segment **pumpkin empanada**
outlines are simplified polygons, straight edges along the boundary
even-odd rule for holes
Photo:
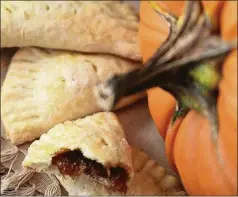
[[[25,142],[34,140],[54,126],[67,120],[74,120],[94,113],[101,110],[96,101],[93,91],[95,85],[101,81],[105,80],[117,73],[124,73],[139,67],[141,64],[111,55],[93,55],[51,50],[44,50],[36,48],[22,48],[17,51],[10,64],[9,69],[2,87],[1,98],[1,110],[2,120],[6,129],[6,134],[8,138],[14,144],[21,144]],[[120,107],[135,101],[145,95],[143,94],[130,97],[130,102],[126,101],[123,105],[124,100],[121,100]]]
[[[66,178],[72,182],[77,182],[77,184],[70,185],[71,189],[67,187],[65,189],[72,195],[88,195],[92,194],[96,195],[116,195],[125,194],[133,177],[133,171],[131,157],[131,149],[125,137],[123,129],[115,114],[108,112],[102,112],[87,117],[83,119],[79,119],[75,121],[69,121],[57,125],[46,134],[42,135],[39,140],[34,141],[29,148],[26,157],[23,162],[23,166],[33,169],[39,172],[43,172],[55,174],[58,178],[62,179]],[[80,185],[80,188],[76,188],[75,185]],[[80,191],[80,193],[73,193],[76,191]]]
[[[136,60],[141,60],[138,41],[138,32],[139,18],[135,10],[128,5],[117,1],[1,1],[1,47],[22,47],[31,46],[55,49],[69,50],[83,52],[104,53],[117,55]]]
[[[126,195],[131,196],[172,196],[176,195],[180,196],[182,195],[186,195],[186,194],[183,189],[181,183],[175,177],[170,175],[167,173],[165,168],[160,166],[157,162],[153,160],[147,155],[143,152],[133,148],[132,151],[132,160],[134,172],[134,177]]]

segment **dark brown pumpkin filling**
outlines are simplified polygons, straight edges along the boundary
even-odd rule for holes
[[[128,176],[127,172],[123,169],[119,167],[110,168],[110,170],[106,170],[103,166],[103,165],[98,163],[95,161],[88,159],[84,157],[80,150],[68,151],[70,150],[66,150],[59,153],[55,156],[52,159],[52,164],[56,166],[61,173],[61,174],[66,175],[73,177],[80,176],[82,172],[83,173],[88,176],[92,179],[107,187],[111,190],[116,191],[118,191],[125,194],[127,190],[126,181],[128,180]],[[109,184],[105,185],[105,183],[106,182]]]

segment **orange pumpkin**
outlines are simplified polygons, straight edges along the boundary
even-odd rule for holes
[[[178,172],[187,191],[191,195],[237,195],[237,48],[226,58],[221,72],[222,78],[219,84],[219,95],[217,101],[217,109],[219,124],[218,145],[217,150],[211,138],[211,124],[207,118],[194,110],[189,111],[184,118],[179,117],[171,127],[171,121],[175,111],[176,105],[176,99],[168,92],[159,88],[150,89],[148,93],[149,109],[157,127],[161,135],[165,140],[166,154],[171,165]],[[152,7],[150,3],[142,0],[140,10],[141,21],[140,26],[140,40],[141,52],[145,63],[167,38],[169,31],[167,23]],[[225,2],[219,1],[204,1],[203,4],[215,28],[220,28],[221,36],[224,40],[232,40],[237,39],[237,1],[229,1]],[[184,1],[156,1],[157,5],[170,12],[176,15],[181,15],[183,11],[184,5]],[[216,154],[218,150],[220,157]]]

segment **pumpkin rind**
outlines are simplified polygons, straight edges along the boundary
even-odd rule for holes
[[[224,159],[224,164],[227,168],[228,173],[228,177],[231,183],[234,187],[234,191],[237,192],[237,48],[226,58],[223,67],[223,78],[220,83],[219,90],[220,88],[220,94],[218,100],[218,113],[220,121],[220,136],[219,141],[221,148],[221,153]],[[231,41],[237,38],[237,1],[231,1],[225,2],[221,17],[221,34],[224,40],[228,40]]]
[[[167,130],[170,122],[172,120],[170,120],[174,113],[176,105],[176,101],[172,95],[160,88],[153,88],[149,90],[148,91],[148,103],[150,112],[158,130],[160,131],[160,135],[165,139]],[[158,102],[160,103],[158,106]]]
[[[218,162],[217,156],[214,145],[211,140],[211,127],[209,121],[201,115],[194,111],[190,111],[186,116],[182,122],[177,132],[174,148],[174,157],[176,166],[180,175],[185,188],[190,195],[234,195],[236,191],[232,187],[226,173],[227,167],[222,165]]]

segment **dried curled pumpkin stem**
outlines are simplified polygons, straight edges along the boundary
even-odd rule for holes
[[[218,91],[217,85],[220,77],[220,70],[214,65],[228,54],[232,49],[236,47],[236,42],[232,43],[228,43],[224,41],[219,37],[212,34],[212,27],[200,1],[188,1],[186,7],[184,14],[178,19],[152,3],[153,9],[167,21],[170,29],[170,34],[163,44],[159,47],[152,57],[146,62],[143,68],[124,74],[114,76],[109,80],[97,86],[96,93],[98,97],[98,101],[104,110],[111,110],[117,102],[122,97],[131,95],[148,89],[154,87],[159,87],[171,93],[178,101],[178,106],[183,106],[184,111],[188,111],[188,109],[194,109],[204,115],[210,120],[212,127],[212,136],[215,143],[218,135],[218,124],[216,106]],[[177,110],[181,112],[181,107]]]

